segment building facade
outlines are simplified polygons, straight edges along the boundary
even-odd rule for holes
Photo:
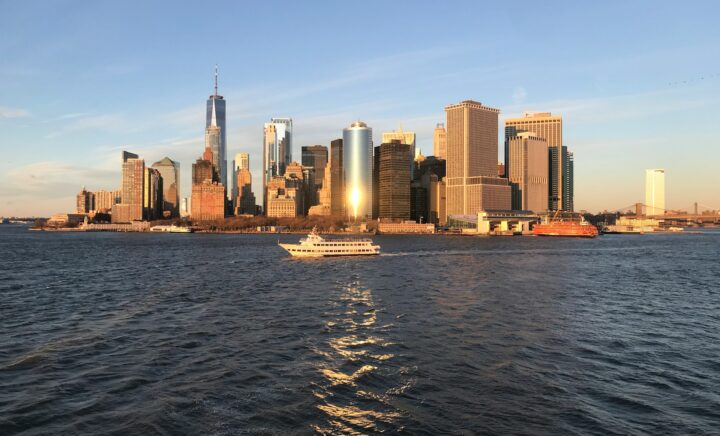
[[[121,203],[114,206],[112,216],[112,222],[129,222],[143,219],[145,168],[144,160],[140,159],[138,155],[123,150],[122,157]]]
[[[95,196],[93,192],[86,190],[84,186],[81,191],[76,195],[76,214],[84,214],[89,213],[96,210],[95,201]]]
[[[410,219],[411,193],[411,175],[410,171],[413,161],[411,157],[412,148],[410,144],[401,143],[400,140],[391,140],[391,142],[381,144],[378,148],[379,154],[377,174],[378,185],[378,219],[393,219],[406,220]]]
[[[263,187],[264,197],[266,197],[268,183],[274,176],[284,176],[287,165],[289,165],[292,159],[292,118],[271,118],[270,122],[264,124],[263,141]],[[266,210],[266,200],[263,200],[264,209]]]
[[[534,136],[544,138],[547,142],[549,148],[548,152],[550,158],[548,204],[548,209],[552,211],[559,210],[563,210],[563,183],[562,179],[563,171],[563,158],[562,147],[563,143],[562,130],[562,116],[554,116],[549,112],[526,112],[519,118],[510,118],[505,120],[505,138],[507,144],[507,138],[514,137],[523,132],[531,132],[535,134]]]
[[[325,172],[328,162],[328,147],[321,145],[302,146],[302,166],[307,169],[309,174],[307,196],[308,205],[315,205],[319,203],[319,193],[322,187],[325,176]]]
[[[515,136],[506,139],[507,161],[506,173],[512,189],[512,210],[532,211],[536,213],[546,212],[548,205],[548,185],[549,181],[548,174],[549,166],[548,159],[549,155],[547,143],[544,138],[538,137],[530,132],[522,132]]]
[[[442,159],[446,159],[447,149],[447,141],[445,125],[444,123],[438,123],[434,129],[433,138],[433,153],[436,158]]]
[[[382,135],[382,143],[390,143],[393,141],[400,141],[400,143],[410,145],[410,173],[412,177],[414,171],[413,162],[416,156],[416,153],[419,153],[419,149],[416,148],[416,136],[415,132],[409,132],[403,131],[401,127],[399,130],[390,132],[384,132]]]
[[[226,137],[227,133],[226,120],[226,102],[222,96],[218,94],[218,72],[216,66],[215,71],[215,81],[214,94],[208,97],[206,108],[206,129],[210,127],[215,127],[219,128],[219,135],[217,147],[217,154],[215,164],[216,168],[219,168],[218,175],[218,179],[223,186],[227,186],[227,141]],[[217,133],[213,131],[213,134]]]
[[[345,183],[343,155],[344,144],[342,139],[336,139],[331,141],[330,152],[330,184],[331,206],[331,215],[341,217],[345,217]]]
[[[95,202],[95,210],[102,212],[111,212],[115,205],[121,203],[121,191],[118,190],[112,191],[99,190],[94,192]]]
[[[345,178],[345,187],[346,215],[350,218],[361,221],[370,218],[372,214],[372,194],[373,190],[372,181],[373,152],[372,137],[372,130],[365,122],[357,121],[347,128],[343,129],[343,163]]]
[[[445,108],[447,119],[447,143],[446,180],[447,215],[473,215],[482,210],[497,209],[511,209],[511,191],[507,179],[497,177],[498,125],[499,110],[487,107],[476,101],[467,100],[458,104],[450,105]]]
[[[168,218],[179,217],[179,205],[180,194],[179,190],[180,182],[180,164],[166,157],[161,160],[154,163],[151,168],[158,170],[162,178],[162,194],[163,199],[162,210],[162,216]]]
[[[197,184],[193,184],[192,188],[191,205],[191,211],[190,216],[193,221],[209,221],[223,219],[225,215],[225,201],[226,197],[224,185],[206,179],[201,183]]]
[[[144,194],[143,199],[144,219],[149,220],[154,220],[162,218],[163,192],[163,180],[159,171],[150,167],[145,168]]]
[[[568,151],[568,147],[564,146],[562,148],[563,156],[562,160],[563,166],[563,170],[562,181],[563,185],[562,194],[562,208],[566,211],[574,212],[574,153]]]
[[[237,211],[239,206],[238,201],[240,191],[238,183],[240,179],[239,180],[239,175],[240,171],[245,170],[249,171],[250,162],[249,159],[249,153],[237,153],[234,158],[232,166],[233,170],[232,178],[232,188],[231,197],[233,201],[233,208]]]
[[[664,215],[666,210],[665,201],[665,169],[646,169],[645,186],[645,196],[646,216],[655,216]]]

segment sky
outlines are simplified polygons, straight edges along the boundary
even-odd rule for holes
[[[0,2],[0,216],[42,216],[73,211],[78,190],[119,189],[122,149],[137,153],[150,165],[166,156],[181,163],[181,196],[190,196],[191,163],[203,153],[206,98],[212,93],[214,65],[220,65],[219,90],[227,101],[228,162],[239,152],[249,152],[256,196],[261,188],[262,125],[272,117],[294,118],[293,158],[299,161],[301,145],[327,144],[357,119],[373,128],[374,141],[379,144],[382,132],[400,128],[417,133],[417,144],[425,155],[431,155],[434,124],[445,121],[444,106],[470,99],[501,110],[500,121],[530,111],[547,111],[564,116],[563,142],[575,153],[575,207],[591,211],[624,209],[644,198],[644,173],[646,168],[665,168],[667,208],[689,209],[696,200],[703,208],[720,208],[720,136],[713,129],[720,121],[720,2],[611,1],[597,2],[364,1],[352,3],[332,1],[283,2],[81,1]]]

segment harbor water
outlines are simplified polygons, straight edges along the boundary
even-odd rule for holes
[[[295,259],[277,246],[277,235],[246,235],[32,232],[20,225],[0,225],[0,434],[369,434],[376,433],[425,434],[719,434],[720,410],[720,231],[696,234],[608,235],[592,239],[518,237],[376,236],[382,255],[362,258]],[[300,235],[281,235],[280,241],[297,241]]]

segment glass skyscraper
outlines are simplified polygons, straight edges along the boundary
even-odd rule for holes
[[[345,188],[346,210],[348,217],[361,220],[372,217],[372,196],[373,188],[372,177],[373,157],[372,130],[363,122],[357,121],[348,128],[343,129],[343,168],[345,175]]]
[[[222,96],[218,94],[218,88],[217,81],[218,75],[216,66],[215,75],[215,85],[214,94],[209,96],[207,101],[206,120],[206,128],[213,126],[220,127],[220,137],[218,155],[219,177],[222,184],[227,187],[227,160],[226,121],[226,102]]]

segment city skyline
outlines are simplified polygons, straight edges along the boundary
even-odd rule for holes
[[[40,6],[8,4],[6,32],[12,36],[0,49],[5,61],[0,74],[0,149],[11,157],[0,164],[0,215],[48,215],[69,208],[82,185],[93,191],[120,189],[119,158],[121,150],[131,150],[151,163],[167,156],[181,164],[181,196],[190,197],[190,168],[202,147],[205,98],[213,92],[214,66],[220,64],[222,93],[227,101],[227,153],[249,152],[252,156],[253,185],[261,187],[262,123],[275,116],[289,116],[294,122],[294,154],[304,145],[329,145],[352,120],[361,119],[373,127],[373,143],[381,144],[381,133],[403,128],[417,133],[417,145],[424,155],[431,155],[434,125],[444,122],[443,106],[470,98],[501,110],[499,124],[526,111],[552,112],[563,117],[563,140],[576,156],[575,210],[613,210],[644,200],[644,169],[657,167],[667,169],[666,208],[687,208],[695,201],[715,207],[720,203],[714,177],[718,155],[712,134],[704,128],[720,109],[717,29],[701,23],[711,14],[691,18],[698,25],[688,26],[690,11],[676,11],[664,5],[625,5],[627,16],[618,16],[613,6],[566,7],[561,29],[547,31],[535,43],[519,25],[512,30],[500,24],[511,12],[518,23],[535,21],[539,12],[532,4],[516,9],[497,5],[486,12],[498,22],[483,30],[465,28],[457,38],[450,35],[449,12],[425,4],[401,3],[394,5],[377,4],[351,18],[360,22],[371,16],[379,26],[400,10],[412,16],[418,24],[403,35],[380,37],[364,34],[355,57],[344,56],[344,46],[360,34],[352,31],[331,41],[314,31],[288,43],[290,68],[262,72],[247,68],[248,60],[257,66],[269,57],[249,36],[260,28],[251,21],[261,13],[261,7],[247,4],[240,15],[233,5],[223,5],[230,13],[220,21],[238,19],[242,25],[227,26],[231,37],[212,46],[209,35],[189,30],[182,51],[169,43],[180,34],[165,23],[155,30],[155,20],[139,19],[132,35],[117,40],[113,37],[133,8],[99,3],[82,9],[64,4]],[[303,9],[288,3],[294,19],[317,24],[342,15],[342,6]],[[171,22],[192,24],[196,8],[187,6],[171,11],[151,5]],[[619,24],[605,42],[592,41],[602,30],[598,25],[609,15]],[[43,26],[34,34],[19,25],[30,16]],[[266,40],[262,46],[288,40],[291,30]],[[427,36],[423,29],[435,20],[441,27]],[[552,49],[560,44],[567,55],[552,57]],[[484,32],[499,34],[498,42],[489,42]],[[143,39],[150,41],[141,55],[136,48]],[[521,57],[512,51],[513,46],[524,49]],[[482,6],[467,3],[469,12]],[[442,67],[452,60],[453,71]],[[389,68],[396,63],[408,70]],[[236,61],[237,52],[248,56]],[[102,18],[112,12],[119,18]]]

